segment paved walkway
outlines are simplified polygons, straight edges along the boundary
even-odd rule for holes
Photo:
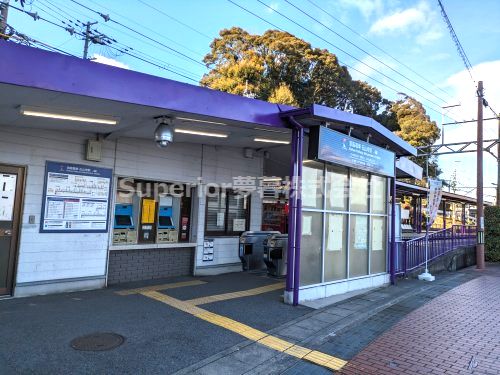
[[[450,290],[409,314],[393,327],[374,341],[365,349],[354,357],[342,370],[342,374],[494,374],[500,374],[500,268],[491,266],[484,275]],[[473,271],[480,275],[480,271]]]

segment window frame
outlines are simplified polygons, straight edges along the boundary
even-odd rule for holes
[[[234,196],[241,195],[243,199],[247,199],[247,207],[245,211],[245,231],[248,231],[250,223],[251,203],[251,193],[244,194],[233,189],[226,188],[224,189],[218,189],[219,198],[221,194],[225,194],[224,205],[224,211],[225,215],[224,220],[224,230],[216,231],[207,229],[208,223],[207,216],[208,218],[208,196],[205,196],[205,210],[204,231],[205,237],[239,237],[244,231],[233,231],[228,230],[229,222],[228,223],[229,213],[229,198],[231,195]]]

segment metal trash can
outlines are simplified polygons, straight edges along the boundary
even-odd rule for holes
[[[263,260],[264,250],[264,240],[268,237],[274,234],[278,234],[281,232],[275,231],[246,231],[240,236],[239,251],[239,256],[242,262],[243,270],[258,270],[265,269],[266,266]]]
[[[286,276],[287,266],[287,258],[288,238],[288,234],[274,234],[266,239],[264,243],[264,261],[267,267],[268,273],[270,275],[278,277]]]

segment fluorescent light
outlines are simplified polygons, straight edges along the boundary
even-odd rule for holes
[[[283,134],[290,134],[290,132],[278,130],[272,129],[263,128],[257,127],[252,128],[255,130],[256,130],[268,132]]]
[[[283,140],[279,140],[263,138],[254,138],[254,141],[257,142],[271,143],[280,144],[288,144],[291,142]]]
[[[101,124],[114,125],[118,124],[118,119],[108,116],[95,115],[86,113],[76,113],[68,112],[61,110],[54,111],[33,107],[29,107],[21,106],[20,113],[26,116],[30,116],[48,118],[84,122],[88,122]]]
[[[223,138],[227,138],[228,136],[228,134],[217,133],[197,131],[184,129],[180,129],[176,128],[174,131],[176,132],[174,133],[180,133],[196,135],[212,137]]]
[[[264,176],[263,181],[268,182],[282,181],[282,178],[280,177],[265,177]]]
[[[197,122],[214,124],[219,125],[228,125],[226,124],[221,122],[217,122],[213,121],[205,120],[191,118],[179,117],[175,117],[175,118],[180,120],[187,121]]]

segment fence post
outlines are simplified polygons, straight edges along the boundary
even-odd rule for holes
[[[407,242],[405,241],[402,242],[403,256],[403,267],[404,277],[408,276],[407,275]]]

